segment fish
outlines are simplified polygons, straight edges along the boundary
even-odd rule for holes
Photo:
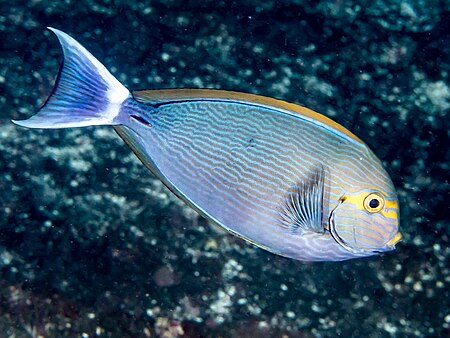
[[[305,107],[269,97],[232,91],[208,89],[165,89],[130,91],[123,85],[86,49],[69,35],[55,28],[47,27],[57,36],[63,51],[63,61],[52,92],[45,103],[36,114],[25,120],[11,120],[21,127],[48,129],[106,125],[112,127],[146,167],[176,195],[210,222],[251,243],[274,254],[302,261],[339,261],[376,255],[393,250],[402,237],[399,228],[399,203],[393,183],[381,162],[363,141],[341,125],[325,116]]]

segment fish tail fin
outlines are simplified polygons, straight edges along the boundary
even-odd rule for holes
[[[58,37],[64,53],[64,60],[62,64],[52,93],[37,114],[26,120],[12,120],[15,124],[30,128],[62,128],[79,127],[95,125],[119,125],[118,117],[122,104],[130,95],[129,91],[88,51],[74,39],[62,31],[48,27]]]

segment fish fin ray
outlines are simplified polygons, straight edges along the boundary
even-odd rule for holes
[[[78,42],[67,34],[59,30],[48,27],[51,31],[55,33],[62,47],[64,58],[52,93],[37,114],[26,120],[13,120],[14,124],[30,128],[62,128],[79,127],[93,125],[114,125],[119,124],[116,120],[122,103],[130,96],[129,92],[97,59]]]
[[[279,220],[280,225],[285,228],[293,234],[303,234],[307,232],[325,233],[323,209],[324,211],[324,205],[325,169],[321,164],[318,167],[312,168],[304,180],[295,184],[285,196],[279,211]]]

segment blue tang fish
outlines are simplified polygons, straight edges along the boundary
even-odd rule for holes
[[[338,261],[374,255],[378,253],[393,250],[400,239],[398,201],[392,182],[379,160],[362,141],[342,126],[324,116],[304,107],[263,96],[220,90],[194,89],[147,90],[130,92],[91,54],[75,40],[65,33],[49,27],[57,36],[63,49],[64,59],[53,92],[37,114],[26,120],[12,122],[28,128],[66,128],[110,124],[149,170],[175,194],[208,220],[233,234],[275,254],[303,261]]]

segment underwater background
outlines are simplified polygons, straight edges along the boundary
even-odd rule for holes
[[[442,0],[216,1],[0,1],[0,337],[422,337],[450,337],[450,227],[449,202],[450,2]],[[27,130],[11,124],[10,119],[25,119],[37,111],[51,92],[63,56],[58,42],[45,26],[58,28],[73,36],[89,50],[129,89],[188,88],[218,88],[260,94],[298,103],[333,118],[364,140],[383,162],[397,187],[401,210],[401,231],[404,238],[394,251],[381,256],[338,263],[307,263],[278,257],[212,227],[167,190],[143,166],[109,126],[62,130]]]

